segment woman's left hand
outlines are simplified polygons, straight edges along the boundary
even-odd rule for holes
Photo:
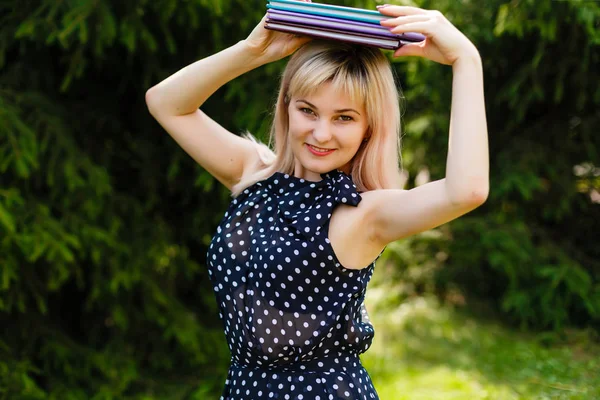
[[[381,22],[382,26],[389,28],[392,33],[399,34],[409,32],[416,32],[425,35],[426,39],[422,42],[406,44],[394,52],[394,57],[407,56],[420,56],[442,64],[452,65],[459,59],[463,57],[479,57],[479,53],[473,43],[438,11],[432,10],[426,10],[415,7],[387,5],[378,7],[378,11],[385,15],[395,17]]]

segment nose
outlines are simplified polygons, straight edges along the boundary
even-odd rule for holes
[[[331,127],[327,121],[321,121],[317,125],[313,131],[313,136],[318,143],[322,144],[326,143],[331,140],[332,136]]]

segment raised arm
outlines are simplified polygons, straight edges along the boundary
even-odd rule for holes
[[[428,38],[422,43],[406,45],[396,51],[395,56],[418,56],[452,66],[453,79],[448,152],[445,178],[408,190],[378,190],[363,194],[365,213],[375,241],[381,246],[410,235],[430,229],[452,220],[476,208],[486,200],[489,189],[489,173],[488,144],[483,85],[482,63],[478,52],[474,45],[440,13],[412,7],[388,6],[379,9],[381,13],[398,17],[381,23],[395,33],[412,32],[421,32]]]
[[[151,114],[189,155],[224,185],[230,188],[240,180],[246,168],[257,163],[258,154],[254,143],[229,132],[198,109],[218,88],[238,76],[259,66],[289,55],[307,40],[264,29],[264,18],[246,39],[218,53],[188,65],[146,91],[146,103]]]

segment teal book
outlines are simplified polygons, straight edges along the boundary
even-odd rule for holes
[[[382,14],[375,10],[371,10],[333,5],[318,3],[306,2],[294,0],[270,0],[266,7],[269,9],[287,11],[293,11],[299,13],[315,15],[320,16],[331,17],[356,21],[367,22],[379,25],[379,21],[391,18]]]

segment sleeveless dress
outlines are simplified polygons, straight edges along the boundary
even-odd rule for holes
[[[366,370],[362,366],[358,356],[370,347],[374,332],[363,303],[367,285],[372,275],[375,262],[360,270],[347,269],[340,264],[329,242],[328,229],[332,211],[339,204],[357,206],[362,199],[350,176],[336,169],[321,175],[322,181],[313,182],[278,172],[266,179],[250,186],[232,201],[211,242],[207,253],[208,269],[232,358],[221,400],[296,399],[300,400],[379,399]]]

